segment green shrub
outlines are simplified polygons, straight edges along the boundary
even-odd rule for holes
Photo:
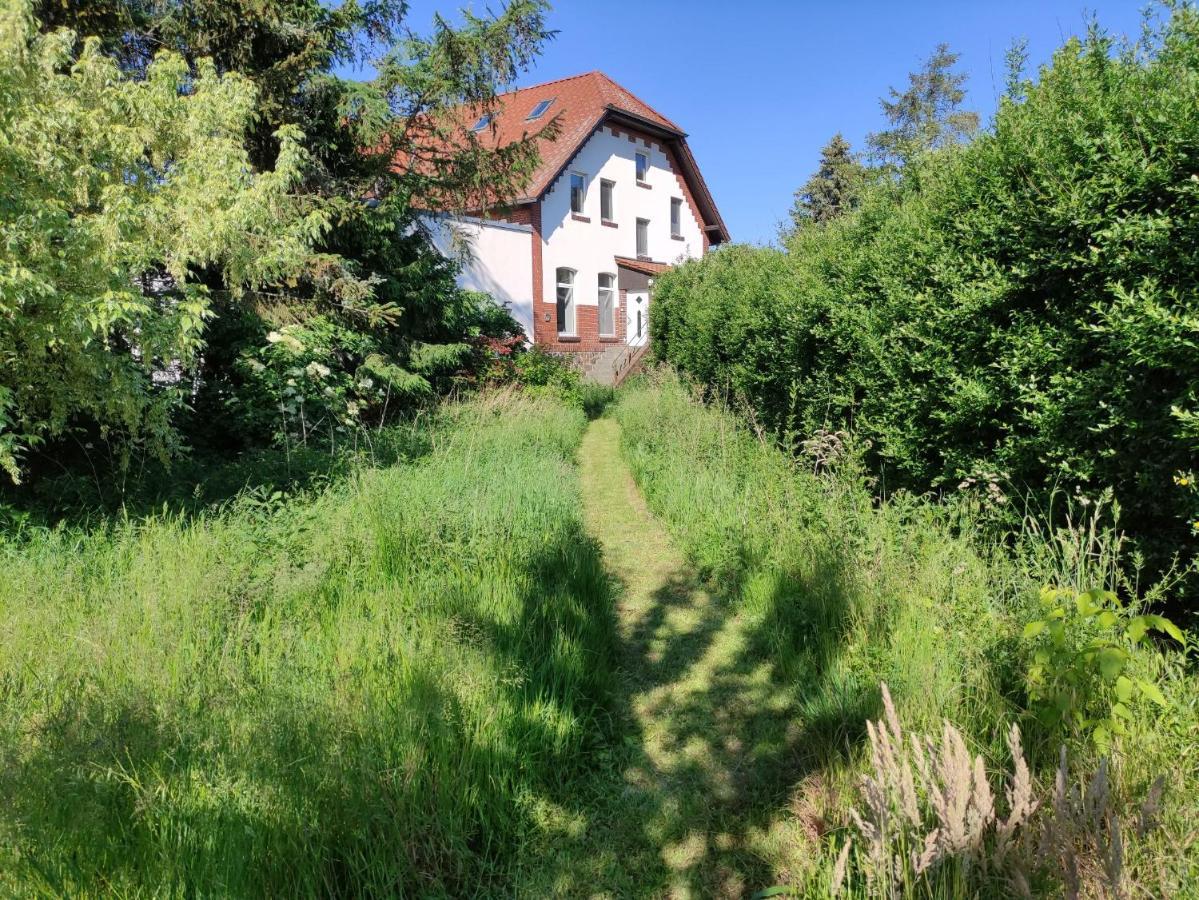
[[[1136,651],[1149,645],[1149,632],[1158,631],[1184,644],[1184,634],[1164,616],[1148,614],[1136,615],[1121,604],[1115,592],[1095,589],[1082,592],[1045,587],[1041,593],[1041,616],[1024,625],[1023,638],[1036,642],[1028,675],[1030,699],[1039,715],[1051,725],[1064,725],[1090,735],[1099,749],[1108,752],[1113,736],[1125,736],[1135,720],[1136,701],[1143,697],[1165,707],[1167,700],[1154,681],[1128,677],[1129,666]]]
[[[1110,486],[1123,509],[1123,526],[1159,567],[1195,551],[1196,495],[1174,481],[1194,465],[1199,370],[1193,335],[1199,327],[1199,232],[1193,227],[1199,208],[1199,12],[1180,3],[1167,27],[1139,47],[1121,47],[1097,31],[1062,48],[1039,76],[1002,101],[991,128],[963,148],[931,153],[906,166],[902,180],[875,185],[857,210],[824,226],[800,229],[784,251],[732,247],[663,275],[656,288],[653,336],[656,353],[715,390],[747,399],[761,424],[786,439],[848,426],[872,447],[869,459],[883,489],[948,489],[989,472],[1021,494],[1043,499],[1054,489],[1091,499]]]

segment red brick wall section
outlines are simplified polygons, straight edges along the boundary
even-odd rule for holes
[[[537,340],[548,351],[558,353],[578,353],[599,352],[624,341],[621,335],[621,321],[617,321],[617,337],[599,337],[598,305],[577,305],[576,310],[576,321],[577,339],[569,340],[560,340],[556,333],[557,323],[553,320],[545,327],[554,329],[548,340]],[[556,302],[553,311],[556,313]]]
[[[555,309],[552,303],[547,309],[543,301],[544,286],[543,269],[543,249],[541,211],[541,203],[539,201],[528,205],[531,229],[532,277],[533,342],[537,344],[545,344],[553,334]]]

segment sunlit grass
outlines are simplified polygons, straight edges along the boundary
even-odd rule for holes
[[[383,469],[362,468],[325,491],[268,504],[242,502],[197,518],[153,517],[90,532],[36,532],[0,547],[0,704],[0,789],[0,893],[65,895],[376,896],[477,893],[501,882],[538,805],[560,794],[603,738],[602,721],[611,690],[612,631],[609,591],[594,544],[582,531],[573,452],[586,423],[582,413],[553,401],[504,396],[450,408],[426,426],[431,451],[420,460]]]

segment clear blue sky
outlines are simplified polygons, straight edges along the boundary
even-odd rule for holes
[[[729,228],[736,241],[769,242],[789,209],[793,191],[814,170],[822,145],[838,130],[858,149],[867,133],[883,126],[878,100],[890,86],[905,87],[908,76],[942,40],[962,55],[958,66],[969,75],[967,104],[989,120],[1005,81],[1004,54],[1015,38],[1027,39],[1031,66],[1041,65],[1068,36],[1084,32],[1089,11],[1112,33],[1139,35],[1142,0],[1003,0],[999,2],[789,2],[693,0],[558,0],[550,16],[550,25],[559,32],[535,67],[520,80],[521,87],[598,68],[682,126]],[[409,25],[420,32],[438,10],[451,19],[462,1],[412,0]]]

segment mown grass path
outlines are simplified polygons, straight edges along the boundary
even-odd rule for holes
[[[786,875],[787,860],[802,844],[781,820],[790,780],[785,760],[793,745],[795,696],[771,681],[770,666],[750,653],[748,626],[728,605],[701,584],[663,526],[648,509],[620,452],[620,426],[609,418],[591,424],[579,450],[586,524],[602,550],[617,587],[620,640],[618,721],[613,730],[623,745],[612,751],[609,764],[566,808],[547,811],[545,846],[532,850],[519,892],[523,896],[690,897],[741,897]]]

